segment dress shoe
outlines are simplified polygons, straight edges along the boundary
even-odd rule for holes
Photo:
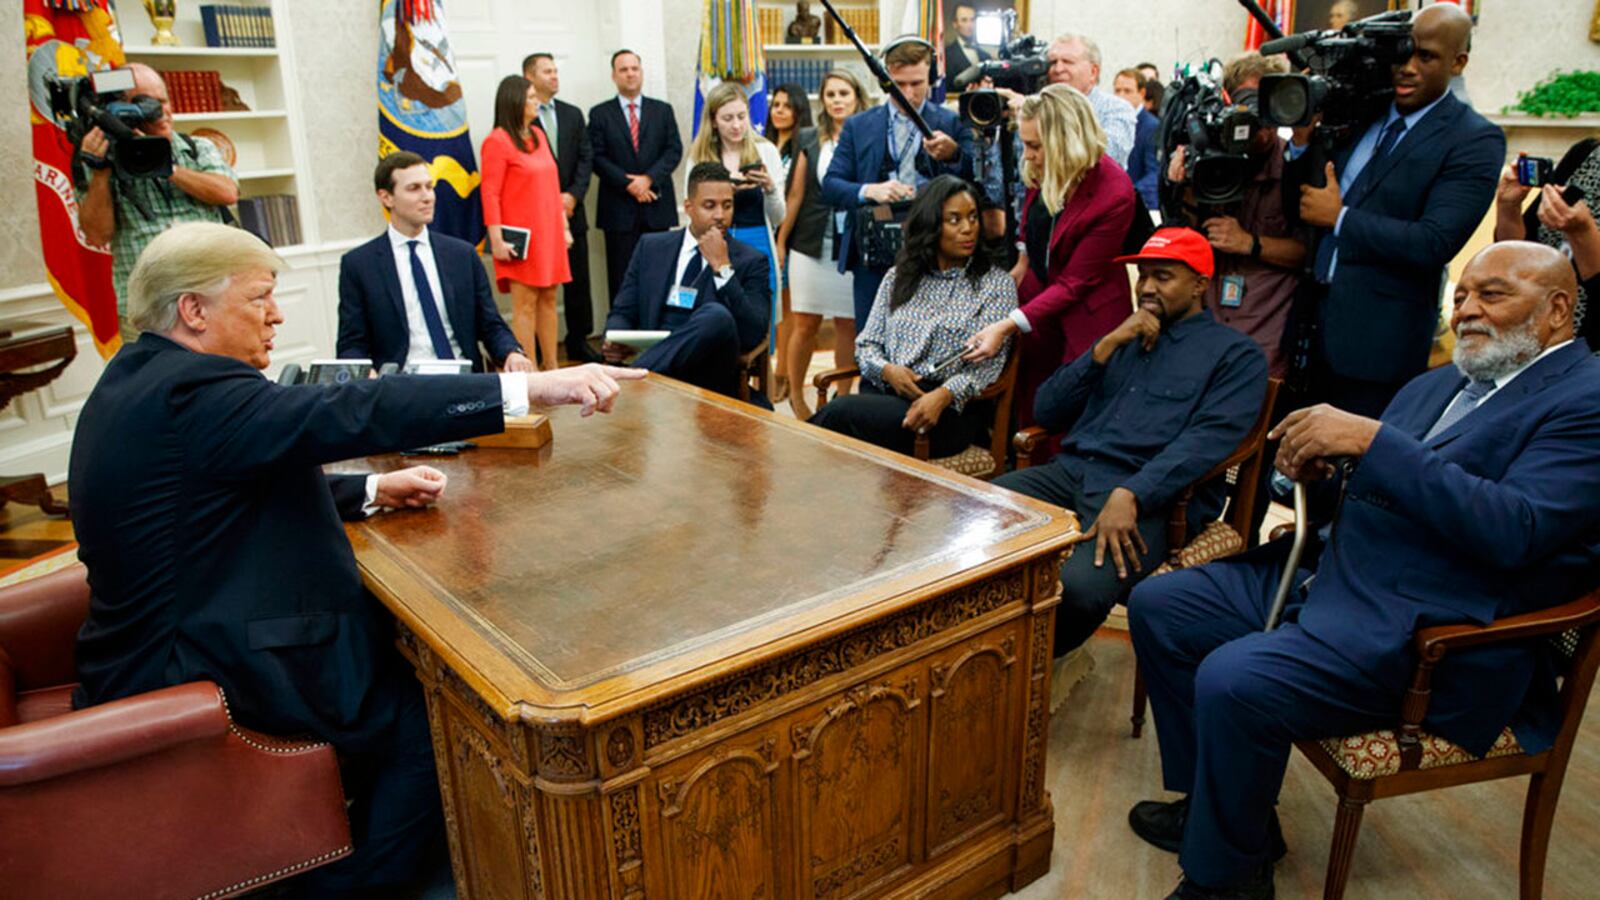
[[[1207,887],[1185,877],[1165,900],[1273,900],[1275,893],[1274,889],[1273,864],[1267,862],[1243,881],[1223,887]]]
[[[1146,842],[1166,851],[1176,853],[1180,851],[1188,810],[1188,796],[1170,802],[1154,801],[1143,801],[1137,804],[1129,811],[1129,824],[1133,831]],[[1269,821],[1269,840],[1272,862],[1279,860],[1288,852],[1275,809]]]
[[[602,355],[592,348],[587,341],[570,341],[565,344],[568,361],[576,363],[599,363],[604,361]]]

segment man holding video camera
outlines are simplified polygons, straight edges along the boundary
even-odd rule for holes
[[[927,101],[935,56],[933,45],[911,36],[890,42],[882,51],[883,61],[892,82],[932,131],[932,137],[922,137],[913,119],[893,99],[847,120],[822,186],[824,201],[839,211],[907,203],[932,179],[942,173],[970,177],[974,153],[970,129],[963,128],[957,114]],[[894,261],[871,258],[856,215],[847,215],[840,241],[839,270],[854,273],[854,306],[858,328],[864,327],[880,285]]]
[[[172,171],[170,177],[124,177],[110,163],[111,141],[98,126],[86,133],[77,151],[80,166],[78,195],[80,227],[91,244],[110,245],[113,258],[113,281],[124,343],[133,340],[139,332],[128,323],[126,299],[127,280],[142,250],[157,235],[175,223],[187,221],[229,222],[226,208],[239,200],[237,178],[212,142],[175,132],[166,86],[160,75],[146,64],[132,63],[127,68],[133,73],[134,87],[128,98],[147,97],[159,103],[159,113],[133,130],[139,135],[165,138],[172,142]]]
[[[1314,254],[1313,275],[1325,288],[1318,304],[1310,358],[1311,392],[1320,400],[1361,415],[1378,417],[1401,386],[1427,368],[1437,320],[1445,267],[1466,243],[1491,204],[1505,152],[1505,138],[1498,128],[1450,94],[1451,79],[1467,65],[1472,19],[1458,6],[1438,3],[1419,12],[1411,22],[1412,53],[1393,68],[1394,103],[1369,124],[1356,127],[1323,167],[1324,186],[1304,185],[1299,188],[1301,221],[1324,231]],[[1288,157],[1301,160],[1308,136],[1298,131]]]

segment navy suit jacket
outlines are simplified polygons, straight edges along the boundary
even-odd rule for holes
[[[582,111],[577,106],[555,99],[559,143],[555,150],[561,192],[571,194],[577,199],[577,206],[568,221],[569,228],[576,234],[587,230],[588,224],[584,201],[589,189],[593,168],[593,150]],[[542,120],[536,117],[533,124],[544,131]]]
[[[1140,108],[1136,122],[1136,138],[1126,172],[1134,184],[1144,206],[1149,209],[1158,209],[1160,204],[1159,195],[1159,163],[1157,143],[1160,119],[1146,109]]]
[[[345,747],[367,747],[390,726],[398,707],[396,691],[376,689],[401,663],[393,649],[393,619],[363,587],[340,517],[357,517],[364,498],[363,476],[324,476],[322,464],[502,430],[500,380],[490,375],[447,377],[394,376],[337,386],[279,386],[239,360],[192,351],[148,332],[114,356],[81,411],[70,457],[71,515],[91,588],[90,610],[77,644],[80,707],[199,679],[218,682],[241,722],[277,733],[312,733]]]
[[[1382,685],[1402,694],[1416,660],[1410,642],[1417,628],[1443,624],[1480,623],[1567,602],[1594,585],[1600,553],[1600,364],[1580,341],[1544,357],[1454,425],[1429,441],[1422,438],[1466,381],[1453,365],[1434,370],[1406,384],[1384,412],[1380,431],[1350,477],[1334,530],[1298,619],[1302,627]],[[1554,734],[1555,685],[1546,643],[1541,640],[1514,647],[1469,651],[1445,657],[1435,675],[1428,728],[1480,755],[1510,722],[1530,753],[1548,746]]]
[[[872,203],[858,198],[863,185],[878,183],[894,175],[884,170],[888,155],[889,106],[885,103],[849,118],[841,131],[838,144],[822,185],[824,201],[836,210],[853,210]],[[959,156],[947,162],[937,162],[928,157],[919,140],[916,145],[918,170],[932,177],[943,173],[971,178],[974,148],[970,129],[963,128],[957,113],[931,104],[924,106],[924,117],[929,127],[957,139]],[[859,260],[854,234],[854,215],[847,215],[841,240],[845,252],[839,253],[839,270],[843,272],[855,268]]]
[[[663,101],[641,96],[639,150],[635,151],[626,117],[616,96],[596,105],[589,112],[589,137],[593,154],[593,169],[599,178],[596,224],[599,229],[607,231],[630,231],[637,225],[650,232],[673,228],[679,219],[671,177],[682,158],[683,148],[672,106]],[[628,174],[648,174],[659,199],[649,204],[640,204],[626,191]]]
[[[339,281],[339,320],[335,352],[339,358],[370,358],[378,366],[391,361],[404,366],[410,346],[410,331],[393,249],[387,232],[345,254],[341,259]],[[496,307],[486,271],[473,245],[431,229],[430,239],[444,297],[442,302],[463,357],[471,362],[474,373],[486,371],[478,346],[481,342],[498,365],[512,352],[524,352]]]
[[[1505,139],[1501,130],[1449,93],[1355,186],[1339,233],[1336,271],[1320,311],[1322,355],[1335,374],[1374,382],[1401,383],[1425,371],[1433,342],[1445,268],[1471,237],[1491,204],[1505,155]],[[1355,147],[1352,141],[1335,154],[1335,170],[1342,171]]]
[[[684,229],[679,229],[641,236],[605,325],[608,330],[660,330],[668,296],[675,285],[676,264],[682,245]],[[730,262],[736,274],[721,288],[716,288],[713,271],[705,266],[692,286],[697,289],[696,307],[711,302],[721,303],[732,313],[737,327],[741,352],[748,351],[767,338],[772,298],[769,283],[769,265],[765,254],[730,237],[728,243]]]

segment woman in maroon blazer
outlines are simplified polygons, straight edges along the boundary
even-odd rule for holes
[[[1113,259],[1119,255],[1138,205],[1134,186],[1124,170],[1105,155],[1106,139],[1085,96],[1065,84],[1050,86],[1023,101],[1017,125],[1024,151],[1024,181],[1028,188],[1018,232],[1026,248],[1011,274],[1018,285],[1019,307],[1009,318],[983,329],[970,342],[970,361],[997,355],[1008,336],[1020,332],[1021,361],[1016,395],[1019,427],[1032,424],[1034,392],[1060,366],[1074,360],[1130,315],[1132,304],[1127,271]]]

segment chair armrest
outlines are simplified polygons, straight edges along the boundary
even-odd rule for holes
[[[1600,591],[1594,591],[1574,601],[1557,606],[1496,620],[1482,626],[1462,624],[1430,627],[1419,630],[1414,639],[1419,657],[1437,662],[1448,651],[1495,643],[1519,640],[1554,634],[1600,622]]]
[[[1041,427],[1033,426],[1018,431],[1013,438],[1013,447],[1016,453],[1016,468],[1020,470],[1036,463],[1035,456],[1044,446],[1049,436],[1048,432]]]
[[[0,729],[0,787],[12,787],[46,780],[159,752],[187,742],[222,736],[228,732],[230,721],[221,690],[213,682],[195,682],[141,694],[51,718]]]
[[[0,654],[8,658],[16,679],[15,690],[22,691],[75,683],[74,654],[78,632],[88,615],[90,595],[85,566],[78,564],[59,571],[0,589]]]
[[[818,373],[813,379],[813,387],[817,390],[819,408],[828,402],[827,386],[839,382],[858,377],[860,372],[858,367],[841,367]]]
[[[767,356],[769,349],[767,343],[763,341],[750,350],[740,354],[740,364],[741,368],[747,370],[751,368],[764,357]]]

